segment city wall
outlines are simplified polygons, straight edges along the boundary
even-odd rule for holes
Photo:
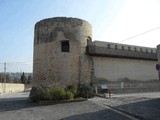
[[[122,79],[127,78],[131,80],[139,80],[143,81],[154,80],[158,80],[158,73],[155,67],[157,62],[158,61],[144,60],[130,59],[122,58],[104,57],[93,57],[94,65],[94,69],[95,77],[98,78],[105,78],[106,80],[115,81]]]
[[[97,79],[105,79],[110,81],[114,81],[121,80],[126,78],[132,80],[138,80],[142,81],[153,80],[158,80],[158,73],[156,69],[157,59],[157,57],[156,48],[149,48],[145,47],[135,46],[120,44],[105,42],[97,41],[93,41],[95,42],[92,42],[88,45],[87,54],[91,56],[93,60],[94,66],[94,74],[95,78],[94,81],[96,82]]]
[[[75,84],[80,83],[86,84],[93,83],[93,85],[100,84],[108,84],[109,89],[116,91],[120,91],[119,87],[122,81],[126,90],[132,91],[132,87],[139,92],[140,89],[155,90],[159,90],[160,88],[155,86],[159,86],[160,69],[159,71],[159,75],[156,69],[157,62],[160,64],[160,45],[155,48],[151,48],[139,46],[120,44],[107,42],[97,41],[92,42],[92,30],[91,25],[87,22],[83,20],[75,18],[56,17],[42,20],[36,23],[35,27],[34,40],[34,51],[33,74],[33,78],[32,85],[35,87],[41,85],[50,85],[55,84],[64,86],[75,83]],[[67,46],[67,51],[63,51],[63,45]],[[135,83],[130,84],[134,81]],[[129,88],[126,86],[130,86]],[[146,86],[146,88],[142,87]]]
[[[148,60],[152,60],[157,61],[157,55],[156,51],[157,52],[156,48],[152,48],[137,46],[127,45],[123,44],[119,44],[107,42],[98,41],[94,41],[89,43],[87,51],[88,55],[94,56],[107,57],[125,58],[133,59]]]

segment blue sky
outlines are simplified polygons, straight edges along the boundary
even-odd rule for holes
[[[0,59],[0,63],[7,62],[7,69],[9,72],[14,71],[32,71],[33,46],[34,28],[35,23],[43,19],[48,18],[60,16],[73,17],[84,19],[92,24],[93,36],[93,40],[98,40],[112,42],[119,42],[128,38],[144,32],[155,28],[160,27],[160,19],[159,15],[160,11],[160,0],[0,0]],[[141,36],[122,42],[125,44],[142,45],[140,46],[156,47],[156,45],[160,43],[159,41],[160,37],[160,28]],[[0,64],[0,72],[3,71],[3,64]]]

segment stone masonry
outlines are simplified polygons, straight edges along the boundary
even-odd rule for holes
[[[91,25],[87,22],[83,20],[74,18],[57,17],[55,18],[45,19],[38,22],[35,26],[34,47],[34,54],[33,75],[33,86],[36,86],[42,84],[47,84],[52,85],[50,84],[66,85],[80,83],[85,83],[89,84],[91,81],[91,77],[92,77],[91,73],[92,67],[92,63],[91,58],[87,55],[85,53],[86,51],[87,41],[90,41],[92,37]],[[69,50],[67,51],[62,51],[63,43],[65,43],[63,48]]]
[[[128,45],[97,41],[92,42],[92,32],[91,25],[86,21],[80,19],[74,18],[56,17],[42,20],[36,23],[35,27],[34,36],[34,52],[33,75],[33,86],[46,85],[50,85],[54,84],[64,86],[71,84],[83,83],[84,84],[90,84],[95,82],[99,82],[98,79],[102,79],[112,81],[116,81],[120,79],[126,78],[132,80],[148,81],[149,80],[158,80],[158,72],[155,67],[157,63],[160,63],[160,44],[157,48],[152,48],[137,46]]]

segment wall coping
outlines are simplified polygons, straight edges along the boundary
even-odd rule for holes
[[[135,59],[152,60],[157,61],[157,49],[155,48],[144,47],[131,45],[121,44],[113,43],[109,42],[95,41],[94,42],[90,42],[87,46],[87,51],[86,51],[88,55],[94,56],[109,57],[127,58],[133,59]]]

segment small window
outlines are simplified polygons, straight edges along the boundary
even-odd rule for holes
[[[118,49],[118,47],[119,46],[115,45],[115,49]]]
[[[122,46],[122,50],[124,50],[124,46]]]
[[[131,49],[131,47],[128,47],[129,52]]]
[[[69,41],[62,41],[61,44],[61,48],[62,52],[69,52]]]
[[[109,44],[107,44],[108,49],[112,48],[111,47],[111,45]]]
[[[137,52],[137,48],[136,47],[134,48],[135,52]]]

